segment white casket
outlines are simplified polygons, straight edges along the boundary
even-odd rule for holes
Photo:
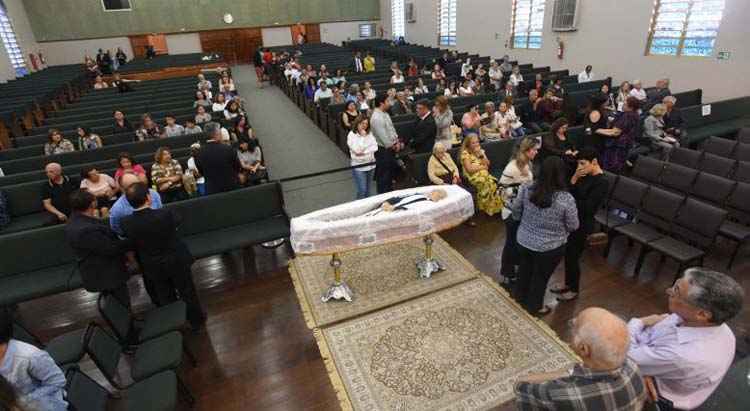
[[[325,255],[374,246],[421,237],[448,229],[461,224],[474,214],[474,204],[470,193],[456,185],[420,187],[395,191],[323,209],[295,218],[291,219],[291,244],[296,254],[311,255]],[[371,216],[363,215],[376,209],[389,198],[419,193],[426,195],[437,188],[446,191],[447,197],[436,202],[428,201],[412,209],[384,212]]]

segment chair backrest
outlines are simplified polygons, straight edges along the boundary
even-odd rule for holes
[[[122,345],[126,345],[128,337],[131,331],[132,325],[132,320],[129,309],[112,296],[101,292],[97,302],[98,310]]]
[[[681,208],[672,228],[672,233],[691,244],[705,250],[713,244],[720,227],[727,215],[727,211],[703,202],[693,198],[688,198]]]
[[[738,182],[731,195],[727,198],[726,207],[730,212],[731,217],[741,223],[746,224],[750,224],[750,200],[750,183]]]
[[[77,368],[74,367],[67,370],[66,374],[67,384],[66,386],[67,398],[70,410],[79,411],[103,411],[107,409],[107,403],[109,394],[107,390]]]
[[[736,165],[736,160],[731,159],[707,153],[704,153],[700,166],[701,171],[713,174],[722,177],[729,177],[732,173]]]
[[[608,183],[608,190],[605,202],[608,202],[611,197],[617,183],[619,179],[619,175],[609,172],[604,172],[604,176]]]
[[[736,182],[732,180],[707,173],[700,173],[696,179],[691,191],[691,195],[717,205],[723,205],[727,198],[732,192],[736,184]]]
[[[120,343],[103,328],[93,323],[89,329],[90,335],[85,350],[105,377],[112,384],[116,386],[115,379],[122,350]]]
[[[750,127],[746,127],[739,130],[737,136],[737,141],[741,143],[750,143]]]
[[[738,163],[734,174],[733,179],[739,182],[750,183],[750,161],[738,161]]]
[[[678,192],[685,193],[689,193],[695,180],[700,171],[695,169],[686,167],[678,164],[668,164],[662,174],[660,183],[662,187]]]
[[[707,139],[703,144],[703,148],[704,152],[727,158],[731,158],[734,151],[737,145],[737,141],[713,136]]]
[[[739,161],[750,161],[750,143],[738,143],[735,149],[734,153],[733,158]]]
[[[648,185],[644,183],[624,176],[620,176],[608,204],[610,208],[618,208],[630,214],[634,214],[639,207],[644,196],[648,190]]]
[[[652,157],[644,156],[639,156],[635,164],[632,174],[633,177],[639,180],[653,184],[658,184],[660,180],[660,177],[664,168],[665,163]]]
[[[669,230],[671,224],[677,215],[677,212],[684,200],[685,196],[655,187],[651,187],[646,194],[643,200],[642,208],[638,211],[638,221],[659,229],[663,231]]]
[[[678,147],[673,149],[670,155],[670,162],[672,163],[681,165],[690,168],[695,168],[697,169],[701,159],[702,152],[681,147]]]

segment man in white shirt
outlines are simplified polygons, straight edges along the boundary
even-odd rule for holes
[[[592,67],[591,65],[587,65],[584,71],[580,72],[578,76],[578,81],[579,83],[583,83],[592,81],[594,77],[592,71]]]
[[[323,98],[328,98],[330,99],[333,95],[332,91],[329,87],[328,89],[328,85],[325,81],[321,81],[320,84],[320,88],[315,92],[314,97],[314,101],[317,105],[318,104],[320,99]]]
[[[501,84],[503,76],[502,72],[496,60],[492,60],[490,63],[490,67],[488,73],[491,83],[495,86],[495,90],[499,91],[501,88]]]
[[[387,95],[380,95],[375,98],[375,108],[370,120],[371,130],[378,144],[378,150],[375,154],[376,164],[375,176],[378,194],[386,193],[393,190],[393,180],[395,176],[395,172],[398,166],[396,155],[403,147],[403,143],[400,141],[388,112],[390,106]]]
[[[744,290],[734,279],[724,274],[700,268],[693,268],[686,271],[683,277],[676,281],[673,287],[667,289],[669,310],[672,314],[658,314],[630,320],[628,324],[631,340],[628,357],[636,363],[647,380],[652,396],[657,396],[661,410],[679,409],[691,410],[700,406],[718,386],[732,363],[735,353],[735,336],[726,323],[740,312],[743,306]]]
[[[646,91],[642,88],[642,84],[641,80],[635,80],[633,83],[633,87],[630,92],[630,96],[634,97],[640,101],[638,102],[645,103],[647,100],[647,95]]]

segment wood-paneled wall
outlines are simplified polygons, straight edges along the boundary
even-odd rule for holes
[[[162,34],[158,34],[156,35],[149,35],[129,36],[129,37],[133,51],[134,57],[139,58],[145,57],[147,46],[152,45],[157,55],[164,54],[168,54],[168,49],[166,41],[166,36]]]
[[[249,63],[252,61],[252,57],[257,48],[262,46],[262,36],[260,28],[248,28],[244,29],[235,29],[204,31],[199,33],[203,52],[216,52],[222,54],[226,62],[230,64]]]

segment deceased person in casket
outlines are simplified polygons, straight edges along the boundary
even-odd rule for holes
[[[308,255],[332,255],[332,264],[335,273],[342,263],[337,254],[353,250],[421,237],[425,239],[426,253],[422,266],[417,266],[418,274],[425,279],[433,272],[439,271],[440,265],[431,257],[432,234],[457,226],[472,216],[474,212],[474,201],[467,191],[456,185],[419,187],[391,192],[323,209],[292,219],[291,224],[291,245],[297,254]],[[342,283],[338,274],[334,285]]]

